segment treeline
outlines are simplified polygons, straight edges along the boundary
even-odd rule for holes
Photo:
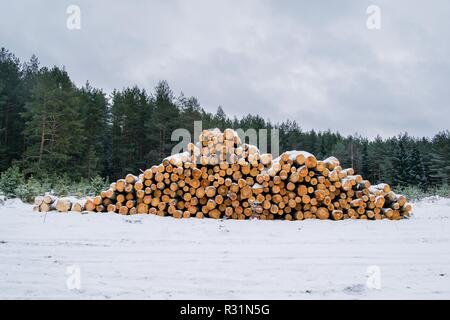
[[[257,115],[248,115],[240,119],[228,117],[220,106],[215,114],[204,111],[195,97],[188,97],[183,94],[175,96],[166,81],[160,81],[151,93],[136,86],[113,91],[109,96],[100,89],[94,88],[88,84],[79,88],[73,83],[64,68],[54,67],[41,67],[37,58],[33,56],[28,62],[23,63],[11,52],[2,47],[0,54],[0,172],[15,164],[27,175],[37,177],[52,175],[65,175],[73,179],[89,178],[98,175],[113,179],[130,172],[137,172],[159,162],[170,153],[176,142],[171,141],[171,133],[178,128],[185,128],[193,132],[193,121],[202,120],[203,128],[268,129],[277,128],[280,133],[280,151],[291,150],[306,150],[322,158],[334,155],[347,167],[354,167],[356,171],[374,182],[384,181],[399,186],[419,186],[424,189],[434,187],[447,186],[450,180],[450,131],[441,132],[430,138],[418,138],[409,136],[405,133],[395,137],[385,139],[378,137],[372,140],[356,135],[346,136],[330,131],[304,131],[298,123],[289,120],[282,123],[272,123]]]

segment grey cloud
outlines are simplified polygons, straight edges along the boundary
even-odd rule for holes
[[[415,135],[431,135],[448,127],[450,60],[449,30],[450,4],[444,0],[431,3],[416,1],[377,1],[382,11],[382,30],[372,31],[366,29],[366,8],[372,1],[324,1],[318,2],[296,1],[139,1],[115,2],[102,0],[84,1],[21,1],[0,5],[0,45],[12,50],[23,60],[36,53],[44,65],[65,65],[75,82],[81,86],[86,80],[108,91],[136,84],[151,91],[159,79],[167,79],[175,92],[198,97],[203,107],[213,113],[220,104],[228,115],[258,114],[273,121],[296,120],[304,128],[339,130],[345,134],[356,132],[373,137],[377,134],[392,135],[405,131]],[[69,4],[79,4],[82,15],[82,28],[78,31],[66,30],[66,9]]]

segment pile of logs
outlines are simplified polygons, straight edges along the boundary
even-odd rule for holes
[[[46,212],[54,210],[61,212],[75,211],[80,212],[84,211],[85,207],[84,203],[80,201],[72,201],[67,198],[58,198],[52,195],[46,195],[44,196],[39,196],[35,198],[34,202],[35,206],[33,208],[34,211],[42,212]]]
[[[387,184],[373,185],[355,172],[352,168],[343,169],[337,158],[331,157],[320,161],[312,154],[302,151],[290,151],[273,160],[271,154],[261,154],[257,147],[241,142],[235,131],[227,128],[223,133],[216,129],[211,131],[204,130],[200,136],[197,144],[189,144],[187,152],[166,158],[161,164],[153,166],[137,176],[131,174],[111,184],[109,189],[102,191],[98,196],[89,199],[83,204],[73,204],[65,199],[53,201],[44,197],[38,205],[39,211],[47,211],[53,209],[64,211],[72,210],[77,211],[113,212],[124,215],[135,214],[155,214],[161,216],[169,215],[175,218],[203,217],[237,219],[257,218],[266,220],[281,219],[287,220],[324,219],[340,220],[349,218],[374,220],[387,219],[398,220],[409,215],[412,209],[404,196],[395,194]]]

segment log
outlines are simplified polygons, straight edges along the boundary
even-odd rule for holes
[[[327,208],[321,207],[319,207],[315,215],[316,215],[316,217],[322,220],[328,219],[330,216],[329,210]]]
[[[43,202],[47,204],[51,204],[57,200],[57,197],[56,197],[52,195],[45,195],[43,198]]]
[[[73,211],[82,213],[80,212],[84,211],[84,204],[80,202],[76,201],[74,202],[73,202],[70,210]]]
[[[88,198],[85,203],[85,210],[88,211],[93,212],[95,210],[95,206],[96,206],[93,201],[92,199]]]
[[[48,203],[44,201],[39,207],[41,212],[46,212],[56,210],[56,202],[50,203]]]
[[[59,198],[56,202],[56,207],[57,211],[62,212],[66,212],[70,211],[71,207],[72,207],[72,203],[71,203],[70,199],[64,198]]]
[[[36,198],[35,196],[34,203],[36,206],[40,206],[43,202],[44,201],[44,197],[42,196],[37,196]]]

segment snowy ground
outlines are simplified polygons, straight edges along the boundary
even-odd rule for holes
[[[187,219],[179,220],[148,215],[124,216],[103,214],[51,213],[47,214],[32,212],[31,207],[16,200],[10,200],[0,207],[0,298],[41,299],[67,298],[72,299],[136,298],[141,299],[241,299],[245,298],[288,299],[450,299],[450,199],[428,199],[415,204],[415,213],[409,221],[299,221],[295,222],[273,221],[227,221]],[[68,289],[67,280],[73,280],[76,267],[80,270],[81,289]],[[376,290],[377,282],[379,278],[381,287]]]

